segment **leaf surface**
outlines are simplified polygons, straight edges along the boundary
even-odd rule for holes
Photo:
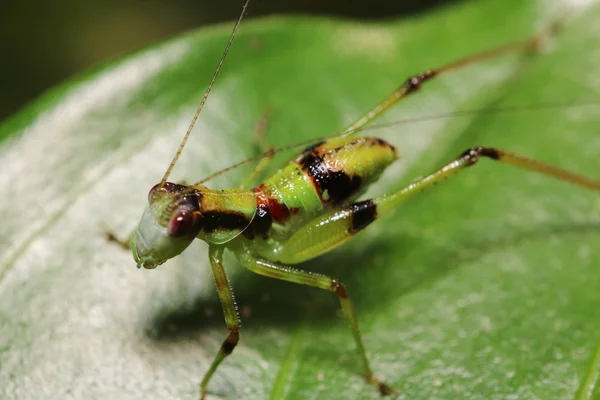
[[[10,399],[192,399],[198,397],[198,384],[226,334],[203,243],[154,271],[136,271],[131,255],[104,241],[105,226],[124,237],[135,227],[148,191],[163,175],[219,58],[231,26],[227,25],[194,32],[115,62],[53,90],[0,127],[1,212],[0,299],[0,397]],[[484,160],[480,165],[415,198],[341,248],[301,267],[335,276],[345,282],[354,301],[373,371],[408,399],[590,398],[596,394],[600,308],[600,201],[597,193]],[[412,74],[535,32],[557,12],[547,1],[488,0],[470,2],[401,20],[375,24],[308,18],[275,18],[253,21],[242,27],[216,86],[171,179],[194,181],[255,153],[253,131],[265,110],[271,110],[267,140],[276,147],[329,134],[347,126]],[[336,314],[337,301],[332,294],[252,275],[229,258],[227,265],[243,318],[242,341],[209,384],[213,399],[323,399],[380,398],[362,379],[350,331]],[[396,145],[402,156],[368,195],[390,192],[448,162],[470,146],[485,145],[516,152],[596,178],[600,145],[598,106],[575,106],[526,112],[482,113],[368,130],[364,134],[380,136]],[[461,110],[594,101],[600,91],[599,6],[589,5],[572,13],[562,34],[539,55],[506,57],[456,71],[425,86],[422,91],[390,112],[381,122]],[[250,169],[240,168],[211,182],[216,187],[234,187]]]

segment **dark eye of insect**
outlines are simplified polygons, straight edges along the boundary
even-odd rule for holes
[[[184,236],[190,233],[193,228],[195,220],[193,214],[186,212],[180,212],[173,217],[169,222],[168,227],[168,234],[171,236]]]

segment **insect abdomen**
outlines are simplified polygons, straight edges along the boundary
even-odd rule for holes
[[[339,139],[320,143],[307,149],[296,159],[296,163],[308,177],[324,209],[343,205],[354,199],[369,185],[377,180],[381,174],[397,157],[393,146],[381,139],[369,137],[361,138]]]
[[[291,219],[300,222],[312,217],[326,210],[348,204],[364,191],[366,187],[377,180],[385,169],[397,158],[395,148],[384,140],[371,137],[345,138],[320,142],[304,150],[298,157],[256,189],[257,196],[263,196],[263,203],[267,204],[273,222],[283,224]]]

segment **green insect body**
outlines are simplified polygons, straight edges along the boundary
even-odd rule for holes
[[[233,351],[239,341],[240,321],[232,291],[222,263],[224,249],[233,252],[242,266],[261,275],[331,291],[337,294],[344,315],[350,325],[361,362],[364,377],[384,395],[396,393],[394,389],[375,377],[367,359],[356,317],[346,288],[338,281],[327,276],[303,271],[291,266],[327,252],[343,243],[414,195],[476,164],[482,157],[548,176],[600,192],[600,182],[503,150],[486,147],[468,149],[444,166],[404,188],[377,198],[356,201],[397,157],[395,148],[384,140],[371,137],[356,137],[362,128],[401,100],[418,91],[425,82],[460,67],[515,51],[535,50],[544,35],[555,34],[560,24],[555,23],[542,33],[527,40],[495,48],[414,76],[408,79],[367,114],[343,131],[308,147],[262,184],[253,189],[214,190],[200,184],[184,185],[167,182],[167,178],[181,152],[219,71],[240,22],[240,16],[230,39],[229,44],[179,149],[162,181],[150,190],[147,207],[129,243],[138,266],[151,269],[180,254],[196,238],[209,243],[209,259],[225,318],[228,334],[200,385],[201,399],[206,396],[208,384],[220,363]]]
[[[343,308],[351,322],[364,362],[368,366],[358,331],[356,320],[345,289],[337,281],[324,276],[286,268],[282,263],[295,264],[315,257],[342,243],[374,221],[377,215],[377,204],[371,200],[351,204],[397,158],[395,148],[381,139],[365,137],[361,138],[338,138],[320,142],[306,149],[266,182],[253,190],[213,190],[203,186],[187,186],[166,182],[151,189],[148,197],[149,203],[133,236],[130,245],[138,267],[152,269],[179,254],[196,238],[206,241],[211,247],[211,257],[218,290],[224,305],[234,305],[226,275],[220,266],[222,250],[227,248],[235,254],[242,265],[261,274],[338,292]],[[228,317],[226,311],[226,319],[233,328],[214,364],[214,368],[232,350],[239,338],[239,319],[236,314]],[[392,392],[391,388],[373,378],[369,372],[367,376],[380,387],[382,393]],[[314,231],[309,235],[304,234],[307,229]]]
[[[151,269],[178,255],[196,238],[217,245],[226,245],[239,236],[245,248],[271,260],[295,264],[314,257],[298,257],[296,246],[288,252],[284,243],[307,221],[328,210],[335,210],[355,199],[372,183],[377,180],[385,168],[397,158],[394,147],[381,139],[365,137],[328,140],[318,143],[308,148],[262,185],[252,190],[213,190],[201,186],[190,189],[186,186],[170,183],[152,188],[149,194],[149,204],[131,241],[134,256],[140,267]],[[361,211],[347,229],[353,235],[367,224],[359,218],[366,213]]]
[[[131,246],[135,260],[139,267],[151,269],[178,255],[188,247],[196,236],[209,243],[220,244],[230,241],[248,227],[254,216],[256,208],[256,198],[252,192],[240,190],[212,190],[201,187],[191,191],[185,186],[166,182],[161,188],[158,184],[152,188],[148,196],[149,203],[142,217],[138,228],[131,239]],[[223,215],[228,215],[228,219],[223,221]],[[199,211],[202,203],[202,212]]]

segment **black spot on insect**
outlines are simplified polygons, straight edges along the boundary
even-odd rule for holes
[[[301,166],[301,168],[305,170],[318,163],[323,162],[321,157],[312,147],[306,149],[300,156],[297,160],[297,164]]]
[[[492,159],[497,160],[501,159],[503,154],[502,151],[496,149],[485,147],[479,147],[475,150],[482,156],[487,157]]]
[[[462,159],[467,162],[466,166],[470,166],[475,164],[478,160],[479,155],[476,150],[472,149],[468,149],[462,153],[459,157],[459,159]]]
[[[417,75],[413,76],[407,79],[403,86],[406,90],[406,94],[409,94],[419,89],[424,82],[432,78],[436,75],[436,71],[429,70]]]
[[[213,232],[216,230],[242,230],[247,227],[250,222],[244,214],[233,211],[210,211],[202,213],[199,219],[200,229],[207,233]]]
[[[341,170],[333,170],[323,158],[315,152],[305,153],[296,161],[304,171],[305,171],[312,182],[321,200],[324,204],[339,205],[343,203],[360,189],[362,182],[361,176],[352,176]]]
[[[273,223],[273,219],[268,207],[261,205],[257,210],[255,217],[253,220],[253,229],[256,234],[262,236],[263,238],[267,237]]]
[[[355,203],[350,206],[350,210],[352,214],[352,217],[349,229],[349,234],[355,234],[369,225],[377,218],[377,205],[371,200],[366,200],[359,202]]]
[[[202,195],[198,192],[194,192],[186,194],[178,199],[178,207],[187,211],[191,212],[200,210],[200,206]]]
[[[328,198],[328,202],[334,205],[338,205],[343,203],[360,189],[362,181],[362,177],[355,175],[351,176],[342,171],[331,171],[321,183],[322,192],[326,191]]]
[[[255,215],[249,227],[244,230],[243,235],[249,239],[254,239],[254,237],[259,236],[265,239],[267,238],[273,223],[273,217],[269,209],[268,200],[267,196],[262,192],[255,192],[257,195],[257,206]]]
[[[229,334],[229,335],[223,343],[222,346],[222,350],[225,355],[228,355],[232,353],[234,349],[237,345],[239,341],[239,331],[235,330]]]

